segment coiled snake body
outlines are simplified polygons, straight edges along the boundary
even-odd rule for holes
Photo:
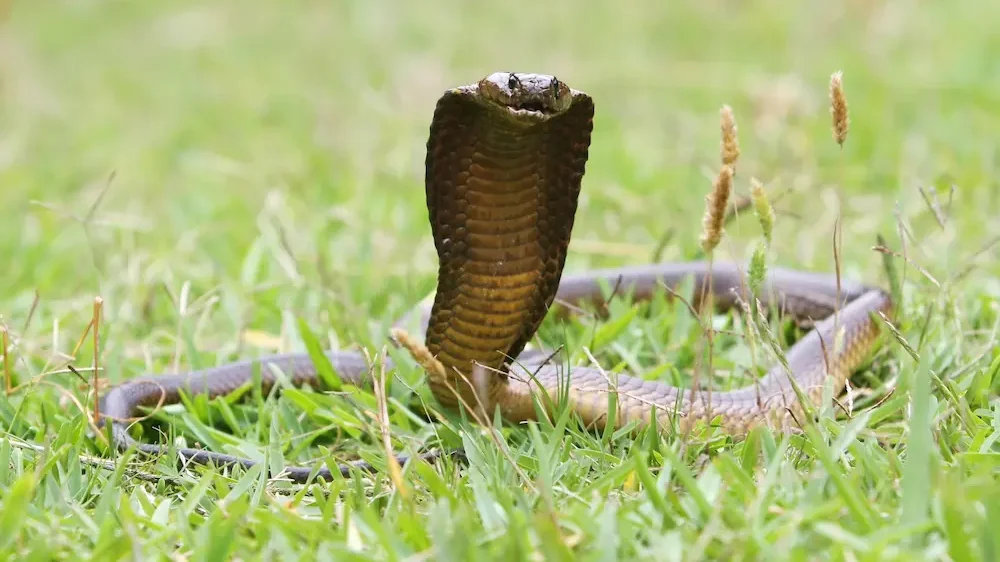
[[[709,289],[717,306],[730,307],[746,296],[744,277],[737,263],[662,263],[562,276],[590,143],[594,105],[591,97],[548,75],[493,73],[476,84],[449,90],[437,102],[427,143],[425,187],[430,223],[439,262],[436,296],[429,311],[423,310],[426,349],[445,367],[445,376],[430,375],[429,387],[443,406],[477,408],[491,416],[497,407],[510,423],[536,418],[534,394],[545,393],[552,404],[564,398],[585,424],[599,428],[607,424],[609,392],[617,392],[616,425],[651,420],[688,427],[693,423],[718,418],[727,432],[742,433],[759,424],[783,428],[803,410],[789,379],[794,379],[813,405],[820,403],[828,379],[836,395],[865,359],[880,330],[871,313],[891,313],[892,301],[885,291],[819,274],[773,269],[757,297],[765,309],[775,306],[794,317],[818,320],[811,331],[786,352],[787,368],[779,363],[753,385],[733,391],[694,391],[623,375],[612,380],[597,368],[542,361],[538,352],[522,353],[556,298],[569,304],[600,300],[603,285],[631,291],[636,299],[649,298],[662,284],[672,288],[691,277],[697,290]],[[180,391],[221,396],[251,382],[256,361],[265,393],[276,382],[271,367],[277,367],[297,385],[319,383],[317,369],[307,354],[284,354],[187,373],[136,378],[111,389],[103,399],[102,415],[111,421],[113,441],[122,451],[133,445],[145,453],[161,454],[167,447],[135,442],[122,420],[135,416],[141,408],[180,402]],[[332,351],[326,354],[338,375],[348,384],[362,385],[370,366],[358,352]],[[201,463],[253,465],[254,461],[198,449],[179,449],[182,458]],[[311,474],[311,468],[289,467],[283,475],[301,482]],[[322,467],[317,475],[330,479],[330,471]]]

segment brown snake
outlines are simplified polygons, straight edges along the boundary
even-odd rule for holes
[[[425,186],[430,223],[439,260],[436,296],[429,312],[422,310],[426,348],[445,367],[445,377],[429,373],[429,386],[439,403],[448,408],[470,407],[491,416],[497,407],[506,420],[515,423],[536,418],[536,398],[545,393],[556,404],[564,397],[586,425],[601,428],[607,420],[609,391],[617,391],[616,426],[637,420],[648,424],[654,409],[659,422],[687,428],[695,422],[718,418],[725,430],[740,434],[761,423],[774,428],[788,427],[803,410],[789,379],[794,379],[814,407],[821,403],[826,381],[837,395],[852,372],[863,364],[880,331],[874,312],[892,313],[890,295],[878,288],[837,280],[837,276],[773,269],[757,297],[764,309],[776,308],[793,317],[817,320],[812,330],[786,352],[787,368],[779,363],[751,386],[731,391],[693,391],[622,374],[615,381],[597,368],[542,361],[539,351],[523,352],[556,298],[567,303],[600,302],[603,288],[614,286],[631,292],[635,300],[648,299],[658,290],[692,278],[697,291],[709,287],[715,304],[725,309],[747,300],[742,267],[733,263],[664,263],[562,276],[590,143],[594,105],[591,97],[548,75],[495,73],[475,84],[450,90],[437,101],[427,144]],[[102,415],[112,421],[112,439],[121,451],[133,446],[144,453],[164,454],[166,446],[137,443],[122,421],[137,415],[142,407],[179,403],[181,389],[190,394],[225,395],[253,381],[254,365],[259,363],[262,388],[266,394],[276,381],[270,367],[278,367],[296,385],[319,385],[318,371],[307,353],[277,355],[186,373],[132,379],[111,389],[103,399]],[[363,385],[371,367],[359,351],[331,351],[326,354],[339,377],[347,384]],[[198,449],[178,449],[182,458],[201,463],[252,465],[255,461]],[[313,469],[289,466],[282,474],[295,481],[306,481]],[[330,470],[323,468],[316,473],[329,481]]]

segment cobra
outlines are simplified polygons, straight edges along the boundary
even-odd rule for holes
[[[815,320],[812,329],[785,352],[786,364],[777,364],[748,387],[729,391],[690,390],[623,374],[613,380],[597,367],[543,361],[545,354],[525,348],[555,303],[579,304],[600,302],[603,288],[613,285],[643,301],[665,286],[677,288],[684,279],[709,292],[720,309],[732,308],[747,292],[740,263],[713,262],[655,263],[563,275],[592,135],[595,106],[591,97],[550,75],[497,72],[473,84],[446,91],[437,102],[430,125],[425,164],[426,206],[439,263],[433,304],[419,308],[425,347],[444,369],[428,375],[429,389],[444,408],[478,408],[514,423],[537,419],[536,404],[567,404],[586,426],[602,429],[609,421],[609,396],[615,397],[615,425],[661,423],[684,429],[714,419],[726,431],[739,435],[756,426],[788,427],[804,410],[791,381],[799,386],[808,404],[820,406],[827,383],[839,394],[849,376],[865,362],[881,330],[874,313],[891,314],[894,305],[888,293],[876,287],[838,279],[834,275],[773,268],[757,296],[764,308],[776,307],[791,317]],[[257,363],[265,393],[276,383],[273,367],[286,374],[294,385],[320,385],[318,369],[307,353],[291,353],[232,363],[197,371],[135,378],[113,388],[103,397],[102,419],[111,421],[113,442],[121,451],[133,446],[149,455],[166,453],[166,446],[135,442],[124,421],[148,407],[179,403],[182,391],[216,398],[252,382]],[[371,365],[357,351],[328,351],[325,356],[345,383],[365,386]],[[179,448],[180,458],[199,463],[252,466],[252,460],[195,448]],[[294,481],[305,481],[314,470],[309,467],[285,467],[284,476]],[[331,478],[329,466],[317,470],[317,477]],[[335,468],[347,475],[350,463]]]

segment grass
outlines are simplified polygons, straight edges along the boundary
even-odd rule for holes
[[[16,391],[0,398],[0,553],[17,560],[467,559],[475,555],[504,559],[993,560],[1000,558],[1000,355],[997,351],[999,222],[996,97],[1000,43],[990,27],[1000,12],[989,4],[717,2],[525,3],[256,2],[251,11],[236,1],[52,2],[10,7],[0,46],[0,316],[9,330]],[[738,440],[708,430],[694,434],[586,432],[568,415],[548,423],[489,430],[437,413],[412,362],[390,348],[402,365],[390,378],[388,413],[394,449],[465,446],[469,463],[408,464],[397,487],[385,473],[302,487],[268,481],[260,470],[223,474],[113,454],[88,424],[90,345],[71,356],[99,295],[104,301],[100,362],[105,385],[146,372],[202,367],[279,350],[304,350],[312,332],[324,347],[386,349],[389,324],[433,289],[435,265],[421,187],[424,144],[433,104],[441,91],[501,68],[553,73],[595,96],[599,115],[567,270],[689,258],[699,249],[699,219],[719,161],[718,110],[731,105],[741,131],[737,193],[748,194],[750,176],[762,179],[778,210],[769,264],[832,272],[834,225],[842,221],[841,273],[887,286],[876,236],[910,261],[896,260],[903,296],[899,326],[853,381],[847,413],[831,404],[802,436],[759,431]],[[142,439],[192,443],[282,464],[361,457],[384,465],[374,393],[346,388],[338,392],[287,391],[280,396],[192,403],[156,413],[142,425]],[[607,320],[547,321],[541,335],[583,363],[585,346],[606,367],[688,385],[702,335],[687,309],[660,300],[639,308],[619,298]],[[746,384],[749,348],[737,337],[717,336],[713,388]],[[851,132],[842,149],[831,137],[826,86],[841,69],[851,110]],[[730,225],[715,256],[747,261],[760,233],[749,214]],[[740,329],[738,321],[719,315],[716,327]]]

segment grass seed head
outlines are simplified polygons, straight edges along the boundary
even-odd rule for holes
[[[740,150],[737,135],[737,128],[732,108],[725,104],[720,110],[721,128],[722,137],[721,144],[721,161],[724,166],[735,167],[735,164],[740,154]]]
[[[833,133],[833,137],[838,144],[842,146],[846,139],[850,123],[846,98],[843,86],[842,71],[837,71],[831,76],[830,85],[830,96]]]
[[[767,243],[763,240],[758,240],[751,257],[748,274],[749,280],[749,288],[752,295],[758,295],[766,274],[767,265],[766,263]]]
[[[762,183],[755,178],[751,178],[751,196],[754,208],[763,232],[765,239],[769,245],[772,240],[772,234],[774,222],[774,215],[773,210],[768,200]]]
[[[729,197],[732,189],[733,169],[729,166],[723,165],[713,184],[713,189],[706,197],[706,209],[703,218],[703,229],[701,239],[701,244],[706,253],[711,254],[720,241],[724,231],[723,226]]]

